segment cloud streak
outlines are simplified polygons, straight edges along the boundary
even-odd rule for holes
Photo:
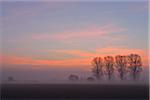
[[[33,38],[31,39],[44,41],[47,40],[61,41],[65,41],[63,42],[67,41],[82,40],[87,39],[85,40],[90,39],[92,39],[105,37],[109,37],[109,34],[123,32],[121,31],[125,31],[125,29],[123,28],[121,28],[114,24],[106,24],[108,25],[100,26],[94,26],[94,25],[91,27],[87,27],[87,28],[76,31],[68,31],[60,33],[50,34],[47,33],[35,34],[31,37]]]
[[[88,65],[88,63],[89,59],[74,59],[60,60],[46,60],[42,59],[44,60],[39,60],[33,59],[29,57],[23,57],[9,56],[3,56],[2,64],[8,64],[23,65],[50,65],[50,67],[55,66],[63,67],[64,66],[69,66],[73,65],[71,66],[82,65]]]
[[[75,66],[80,65],[80,66],[84,65],[82,66],[90,65],[91,63],[91,59],[92,61],[93,57],[99,56],[103,57],[109,55],[113,56],[120,55],[127,55],[133,53],[139,54],[142,58],[143,60],[143,64],[144,66],[148,66],[148,62],[149,60],[148,55],[146,50],[136,49],[131,49],[123,48],[119,47],[121,48],[112,47],[108,47],[106,48],[97,48],[94,52],[90,52],[79,50],[52,50],[48,51],[55,54],[60,53],[61,53],[65,55],[69,54],[70,55],[78,56],[79,57],[69,59],[55,60],[51,60],[41,59],[39,60],[34,58],[34,59],[30,57],[25,57],[9,56],[2,56],[2,63],[5,64],[14,64],[25,65],[23,64],[32,65],[42,65],[57,66],[61,67],[62,66],[72,66],[70,65]]]

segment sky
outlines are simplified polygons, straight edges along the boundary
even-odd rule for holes
[[[53,72],[57,71],[59,74],[59,71],[66,72],[83,71],[90,71],[92,66],[91,65],[91,61],[94,57],[99,56],[103,57],[109,55],[113,56],[118,55],[127,55],[133,53],[137,53],[142,57],[143,65],[144,67],[148,67],[148,1],[138,2],[139,1],[129,2],[121,2],[117,1],[115,2],[111,1],[107,2],[69,2],[54,2],[50,1],[44,2],[34,2],[30,1],[26,2],[25,1],[19,2],[6,2],[2,1],[0,6],[1,8],[0,19],[2,22],[2,30],[1,35],[2,39],[1,54],[0,53],[1,58],[0,62],[2,66],[2,71],[5,75],[4,76],[14,75],[14,77],[18,77],[20,75],[24,72],[24,78],[27,73],[38,73],[43,70]],[[30,76],[34,76],[33,74]]]

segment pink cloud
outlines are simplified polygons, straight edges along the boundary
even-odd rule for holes
[[[148,52],[146,50],[138,49],[132,49],[120,47],[116,48],[117,47],[107,47],[105,48],[97,48],[95,51],[91,52],[84,51],[80,50],[51,50],[48,52],[52,52],[54,54],[61,53],[65,55],[66,54],[75,55],[80,57],[73,58],[75,57],[73,57],[70,59],[54,60],[40,59],[40,60],[35,58],[29,57],[14,56],[8,55],[7,56],[5,55],[1,56],[1,60],[2,59],[0,63],[3,64],[16,64],[20,65],[24,64],[33,65],[42,65],[57,66],[61,67],[62,66],[78,66],[76,65],[83,66],[89,66],[91,65],[91,61],[94,57],[99,56],[103,57],[109,55],[113,56],[120,55],[128,55],[132,53],[134,53],[138,54],[142,57],[143,65],[144,66],[148,66],[149,59]]]
[[[79,50],[49,50],[49,52],[57,53],[68,54],[77,56],[82,57],[86,57],[86,58],[98,56],[98,54],[85,51]]]
[[[61,66],[59,67],[63,66],[67,66],[74,65],[72,66],[79,65],[88,65],[88,64],[90,60],[91,59],[85,58],[87,59],[69,59],[65,60],[67,59],[61,60],[44,60],[46,59],[41,60],[33,59],[29,57],[25,57],[11,56],[3,56],[2,64],[10,64],[23,65],[27,64],[28,65],[42,65],[57,66]]]
[[[79,56],[79,60],[81,58],[87,58],[92,59],[93,57],[100,56],[102,57],[110,55],[115,57],[117,55],[128,55],[132,53],[138,54],[142,57],[143,61],[143,65],[146,66],[148,66],[148,58],[149,60],[148,55],[148,51],[143,49],[134,49],[123,47],[107,47],[105,48],[98,48],[94,51],[92,52],[88,51],[90,52],[79,50],[50,50],[49,52],[57,53],[61,53],[65,55],[66,54],[74,55],[75,56]]]
[[[98,48],[97,47],[96,52],[104,54],[112,54],[110,55],[115,54],[115,55],[118,54],[127,54],[134,53],[141,54],[145,54],[146,53],[145,50],[139,49],[132,49],[124,47],[107,47],[105,48]]]
[[[51,40],[64,41],[68,41],[68,40],[70,41],[82,39],[88,39],[102,37],[108,37],[109,34],[119,32],[125,31],[125,29],[119,27],[113,24],[108,24],[100,27],[99,26],[87,27],[86,29],[82,29],[77,31],[69,31],[60,33],[50,34],[47,33],[35,34],[32,36],[32,39],[39,40]]]
[[[54,53],[58,53],[67,54],[79,56],[81,57],[85,57],[89,58],[90,57],[100,56],[104,57],[102,56],[113,55],[111,56],[120,55],[128,55],[132,53],[135,53],[140,55],[144,55],[144,56],[148,55],[146,50],[140,49],[134,49],[123,47],[107,47],[103,48],[98,48],[91,52],[92,51],[77,50],[48,50],[48,52]]]

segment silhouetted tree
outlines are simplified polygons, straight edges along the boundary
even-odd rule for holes
[[[127,72],[127,56],[123,56],[119,55],[115,57],[116,67],[119,74],[120,79],[123,80],[125,79],[125,76]]]
[[[113,79],[112,78],[112,76],[114,72],[114,58],[111,56],[107,56],[105,57],[104,58],[104,62],[105,68],[105,72],[108,77],[109,80]]]
[[[142,73],[142,62],[141,57],[137,54],[130,54],[128,57],[129,68],[130,74],[134,80],[137,80],[139,77],[141,71]]]
[[[79,80],[79,77],[76,75],[71,74],[68,78],[70,80],[74,81]]]
[[[92,61],[92,67],[93,65],[92,71],[95,77],[99,80],[103,75],[103,61],[101,57],[95,57]]]
[[[87,80],[89,81],[93,81],[96,80],[92,77],[88,77]]]
[[[8,78],[8,82],[9,80],[10,82],[15,80],[14,79],[12,76],[9,76]]]

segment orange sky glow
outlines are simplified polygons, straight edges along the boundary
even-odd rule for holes
[[[93,58],[98,56],[103,57],[109,55],[113,56],[120,55],[127,55],[133,53],[138,54],[142,57],[143,65],[144,66],[148,66],[148,58],[147,54],[148,55],[146,50],[137,49],[133,49],[117,48],[109,47],[107,48],[103,48],[99,49],[98,47],[95,51],[96,52],[90,52],[78,50],[50,50],[47,52],[56,53],[61,53],[65,55],[66,54],[74,55],[78,56],[78,58],[66,59],[58,60],[54,60],[40,59],[40,60],[35,58],[29,57],[23,57],[13,56],[7,55],[7,56],[5,55],[0,58],[2,58],[2,62],[0,63],[9,64],[15,64],[19,65],[20,63],[20,65],[24,64],[31,65],[49,65],[50,67],[55,66],[68,66],[70,67],[72,65],[79,65],[80,67],[82,66],[91,65],[91,61]]]

